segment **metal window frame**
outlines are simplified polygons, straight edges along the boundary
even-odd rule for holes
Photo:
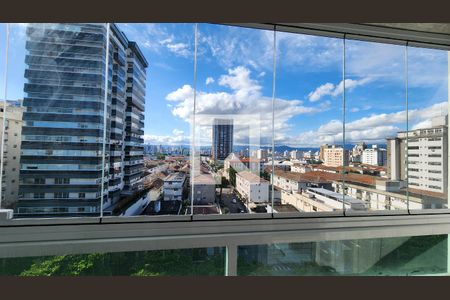
[[[420,210],[377,211],[368,212],[344,211],[304,213],[278,213],[256,214],[164,216],[44,218],[0,220],[0,257],[47,255],[99,250],[118,251],[145,249],[149,250],[221,245],[230,248],[229,252],[233,254],[237,245],[257,243],[271,243],[283,241],[301,241],[311,239],[350,238],[349,233],[366,232],[356,236],[360,238],[367,237],[369,232],[371,237],[391,235],[395,233],[407,235],[449,233],[450,229],[450,209],[426,209]],[[450,50],[450,35],[407,30],[360,24],[340,23],[233,23],[228,25],[331,37],[422,47]],[[229,272],[233,274],[234,267],[230,266]],[[161,235],[153,235],[154,232],[159,230]],[[67,236],[57,235],[63,231]]]

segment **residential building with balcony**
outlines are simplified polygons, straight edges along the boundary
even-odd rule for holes
[[[145,83],[145,73],[127,72],[128,57],[139,51],[136,44],[127,40],[125,36],[113,23],[110,27],[109,36],[106,24],[39,24],[27,24],[26,35],[26,62],[23,108],[22,149],[18,206],[15,213],[21,216],[45,216],[62,215],[66,216],[93,215],[100,214],[101,200],[105,209],[111,208],[130,187],[130,176],[138,177],[143,174],[136,171],[132,174],[123,171],[125,162],[129,161],[132,167],[140,162],[131,158],[141,155],[138,144],[136,149],[126,147],[127,136],[142,134],[143,123],[139,123],[138,128],[131,120],[126,124],[125,110],[133,108],[135,102],[142,101],[143,95],[131,91],[126,93],[125,83],[137,78]],[[105,165],[102,166],[104,146]],[[139,109],[143,115],[143,104]]]
[[[246,199],[251,202],[257,203],[258,202],[265,202],[269,201],[269,182],[266,180],[251,172],[247,171],[241,171],[236,174],[236,189],[242,197]]]
[[[335,145],[334,145],[329,148],[324,148],[323,151],[323,161],[325,166],[335,167],[346,166],[348,165],[349,159],[349,151]]]
[[[163,197],[165,201],[179,200],[180,201],[186,199],[187,195],[187,187],[188,183],[187,181],[187,177],[184,173],[180,172],[175,172],[177,173],[172,173],[167,176],[164,180],[163,189]]]
[[[407,132],[399,132],[396,138],[392,138],[388,139],[388,176],[393,180],[408,180],[408,187],[414,189],[438,193],[447,193],[448,189],[448,121],[448,116],[436,117],[432,119],[432,126],[428,128],[418,129]]]
[[[6,208],[13,209],[16,205],[18,200],[19,180],[21,144],[22,121],[23,109],[20,105],[20,103],[15,101],[6,101],[6,103],[0,103],[0,124],[5,123],[4,133],[0,129],[0,138],[3,142],[3,166],[1,188],[1,208]],[[6,116],[6,120],[2,119]]]
[[[362,163],[365,164],[375,166],[383,166],[386,164],[387,160],[387,153],[386,149],[379,148],[377,145],[372,145],[372,148],[367,148],[362,151]]]

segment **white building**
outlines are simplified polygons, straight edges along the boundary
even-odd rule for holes
[[[240,195],[249,201],[254,202],[265,202],[269,201],[269,182],[266,180],[248,171],[242,171],[236,174],[236,188]]]
[[[377,166],[382,166],[386,164],[387,162],[387,153],[386,149],[378,148],[378,146],[376,145],[372,145],[372,148],[367,148],[363,150],[362,155],[362,163],[365,164]]]
[[[298,173],[304,173],[313,171],[313,169],[310,165],[304,164],[295,164],[291,166],[291,172]]]
[[[399,132],[396,138],[388,139],[388,176],[393,180],[406,180],[408,177],[409,188],[418,190],[442,193],[447,193],[448,161],[448,116],[432,118],[432,127],[409,131],[407,144],[407,132]]]
[[[226,180],[230,180],[229,175],[229,169],[232,168],[237,172],[244,171],[250,171],[256,173],[260,174],[259,173],[263,168],[265,163],[261,160],[254,158],[242,158],[242,159],[237,155],[235,153],[231,153],[224,161],[224,176],[228,179]]]
[[[193,200],[195,205],[201,204],[205,204],[214,203],[215,201],[216,181],[212,175],[213,174],[200,174],[195,176],[193,180],[193,194],[194,192]]]
[[[164,200],[183,200],[183,194],[186,190],[187,186],[187,178],[185,174],[180,172],[176,172],[176,173],[169,174],[164,180],[163,190],[164,196]]]

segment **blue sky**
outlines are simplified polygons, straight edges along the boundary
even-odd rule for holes
[[[210,143],[211,125],[212,119],[219,116],[235,118],[235,144],[249,143],[249,135],[265,145],[272,138],[272,99],[274,44],[274,33],[270,31],[211,24],[198,24],[197,96],[196,101],[196,141],[205,145]],[[276,144],[303,147],[317,146],[325,142],[342,142],[342,117],[343,41],[339,39],[278,32],[276,36],[276,69],[274,119]],[[195,24],[117,24],[130,40],[136,41],[150,64],[147,73],[145,140],[157,144],[189,144],[190,124],[193,114]],[[385,137],[394,135],[398,130],[405,130],[405,47],[400,46],[347,40],[345,46],[346,76],[346,132],[347,142],[383,143]],[[415,48],[408,48],[409,117],[412,128],[429,126],[432,117],[447,112],[448,85],[448,57],[446,51]],[[23,98],[24,45],[24,25],[11,25],[10,54],[10,64],[8,76],[8,99]],[[0,25],[0,58],[4,57],[5,24]],[[0,59],[0,68],[3,77],[4,59]]]

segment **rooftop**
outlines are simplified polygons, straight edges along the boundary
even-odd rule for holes
[[[381,177],[351,173],[347,173],[343,178],[342,174],[319,171],[315,171],[303,173],[298,173],[290,172],[279,170],[275,170],[275,174],[278,176],[299,182],[323,182],[340,181],[344,178],[345,182],[352,182],[358,184],[370,185],[375,186],[376,180],[380,180],[385,181],[386,179]]]
[[[184,181],[186,179],[186,175],[183,173],[177,172],[175,173],[169,174],[168,176],[164,178],[164,181]]]
[[[194,183],[197,184],[211,185],[215,185],[216,183],[216,182],[212,174],[200,174],[194,177]]]
[[[242,171],[238,173],[237,174],[237,175],[248,181],[252,183],[268,183],[268,181],[263,178],[262,178],[255,174],[248,171]]]
[[[352,204],[363,204],[365,203],[361,200],[357,199],[347,195],[344,196],[343,194],[334,192],[323,188],[308,188],[308,191],[311,191],[328,197],[337,200],[341,202],[344,201],[345,203]]]

